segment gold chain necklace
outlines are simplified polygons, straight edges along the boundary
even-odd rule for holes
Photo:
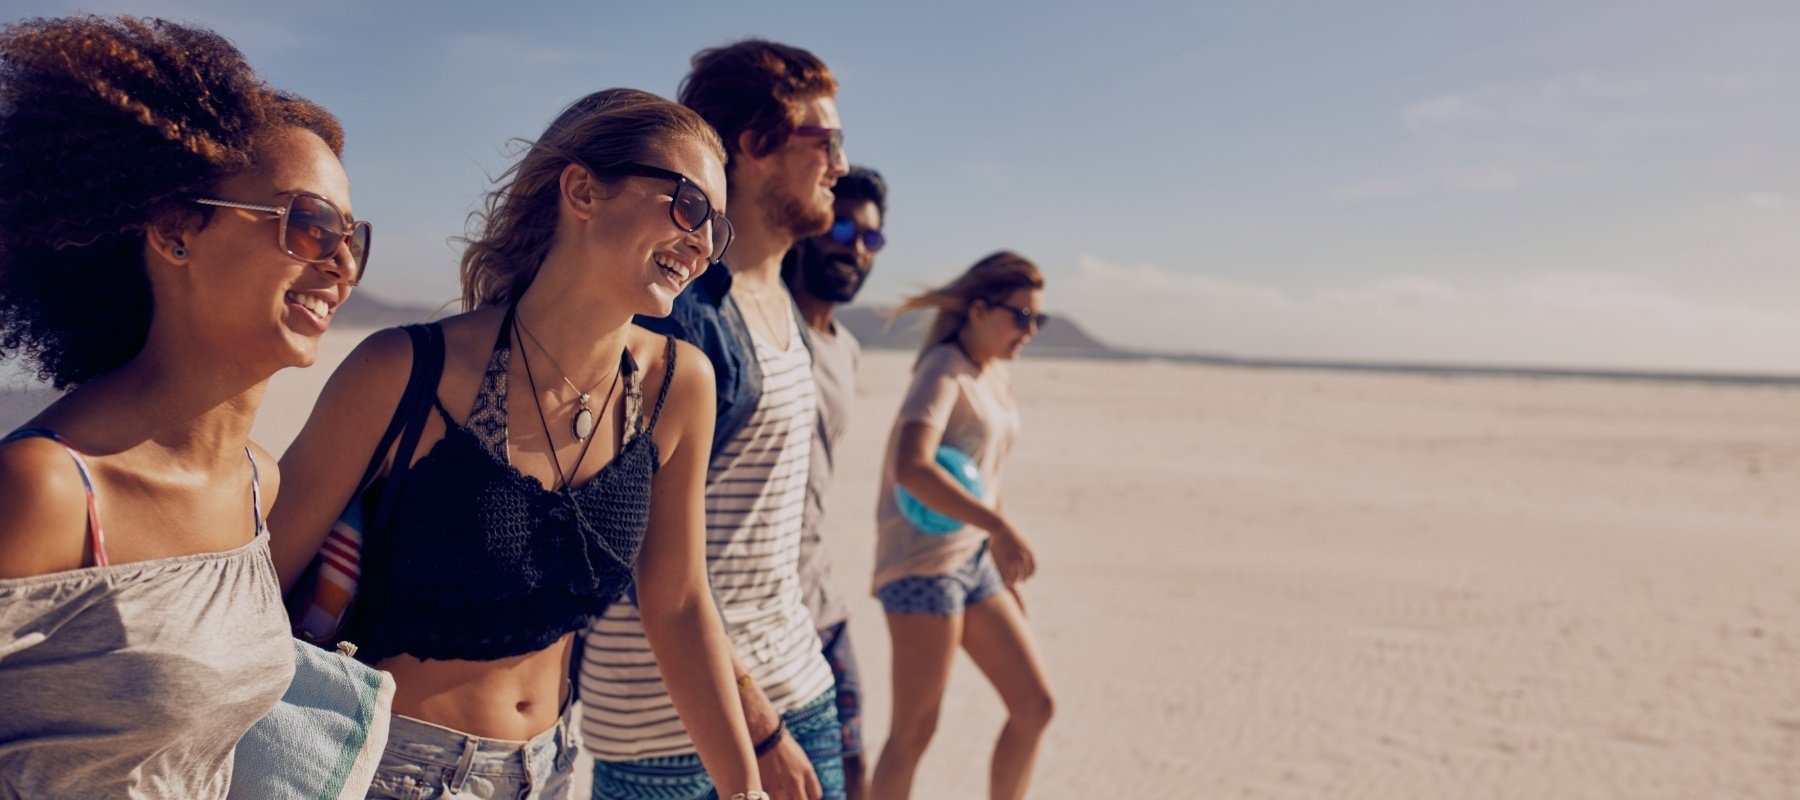
[[[753,302],[749,303],[753,308],[759,320],[764,326],[768,333],[771,343],[780,345],[780,349],[785,351],[789,342],[775,342],[776,338],[785,332],[785,326],[779,330],[772,322],[764,307],[764,298],[768,295],[774,293],[766,288],[763,292],[757,293],[746,291],[742,292]]]

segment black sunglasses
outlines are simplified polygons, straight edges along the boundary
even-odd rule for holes
[[[645,177],[672,180],[676,183],[670,207],[670,217],[677,227],[686,232],[695,232],[710,221],[712,225],[709,233],[712,250],[709,261],[720,262],[734,237],[732,225],[725,215],[716,210],[704,190],[686,176],[671,170],[633,162],[622,162],[590,171],[600,174]]]
[[[1013,313],[1013,322],[1020,331],[1029,331],[1035,325],[1040,331],[1050,318],[1048,314],[1034,313],[1029,310],[994,301],[982,301],[991,307],[1008,310]]]
[[[373,229],[369,222],[353,220],[325,197],[306,192],[298,192],[289,196],[285,205],[275,206],[197,197],[193,202],[201,205],[238,209],[272,214],[278,219],[277,244],[283,253],[307,263],[323,263],[335,259],[340,246],[348,242],[354,263],[350,265],[349,284],[357,286],[365,275]]]
[[[859,236],[865,249],[872,253],[879,251],[885,245],[885,237],[879,229],[860,229],[852,219],[838,218],[834,222],[829,232],[831,240],[842,246],[852,246]]]

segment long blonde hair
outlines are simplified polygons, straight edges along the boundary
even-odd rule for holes
[[[702,143],[722,159],[726,156],[717,133],[696,112],[650,93],[631,89],[606,89],[590,94],[567,107],[520,159],[497,179],[498,186],[488,195],[484,211],[471,216],[471,227],[480,226],[479,234],[467,239],[461,266],[464,311],[516,301],[530,285],[551,247],[559,217],[560,177],[571,162],[596,170],[626,162],[644,162],[656,145],[685,137]]]
[[[967,321],[969,308],[977,299],[992,304],[1003,303],[1007,296],[1020,289],[1041,289],[1045,286],[1042,273],[1034,263],[1015,253],[1002,250],[982,258],[957,278],[944,286],[926,291],[906,299],[892,313],[893,318],[914,311],[936,309],[936,314],[921,347],[920,356],[933,347],[956,338]]]

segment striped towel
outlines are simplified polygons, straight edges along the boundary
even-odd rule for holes
[[[297,664],[292,684],[274,709],[254,725],[237,746],[229,795],[230,800],[346,800],[366,797],[387,742],[395,683],[390,673],[376,670],[348,656],[355,648],[340,644],[340,652],[332,652],[295,640]]]

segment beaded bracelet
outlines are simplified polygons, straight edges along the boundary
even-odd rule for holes
[[[754,753],[757,758],[765,756],[776,747],[787,730],[783,720],[778,720],[777,727],[761,741],[754,745]]]

